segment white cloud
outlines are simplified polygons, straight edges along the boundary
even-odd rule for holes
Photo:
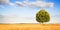
[[[48,3],[48,4],[49,7],[53,7],[54,5],[54,3]]]
[[[34,7],[43,7],[41,8],[48,7],[53,7],[54,5],[54,3],[50,2],[46,2],[38,0],[33,2],[29,2],[29,0],[26,0],[22,2],[18,2],[17,0],[16,4],[19,6],[23,6]],[[14,3],[11,3],[10,0],[0,0],[0,5],[4,5],[3,6],[6,4],[11,5],[9,6],[14,6]]]
[[[0,5],[5,6],[7,4],[11,6],[15,5],[9,1],[11,0],[0,0]]]
[[[18,2],[17,0],[16,4],[20,6],[27,6],[29,4],[22,2]]]
[[[43,7],[41,8],[46,7],[53,7],[54,3],[50,2],[39,1],[31,2],[23,1],[25,2],[18,2],[17,0],[16,4],[20,6],[24,6],[35,7]]]
[[[0,0],[0,3],[4,3],[2,2],[8,3],[10,1],[8,0]]]
[[[0,5],[5,5],[3,4],[9,3],[9,0],[0,0]]]
[[[10,2],[11,3],[7,3],[11,6],[14,6],[14,4]]]

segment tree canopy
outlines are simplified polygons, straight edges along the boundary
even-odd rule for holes
[[[49,22],[50,20],[50,16],[48,12],[44,10],[40,10],[40,11],[36,13],[36,21],[40,23]]]

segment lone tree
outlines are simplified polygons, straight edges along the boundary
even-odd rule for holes
[[[49,22],[50,20],[50,16],[48,12],[43,9],[41,10],[40,11],[36,13],[36,21],[40,23]]]

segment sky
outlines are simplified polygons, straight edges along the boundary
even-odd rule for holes
[[[50,21],[46,23],[60,23],[60,0],[0,0],[0,23],[39,23],[36,21],[36,17],[35,17],[37,12],[41,10],[42,8],[46,10],[50,15]]]

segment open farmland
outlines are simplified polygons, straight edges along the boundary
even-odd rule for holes
[[[0,30],[60,30],[60,24],[0,24]]]

